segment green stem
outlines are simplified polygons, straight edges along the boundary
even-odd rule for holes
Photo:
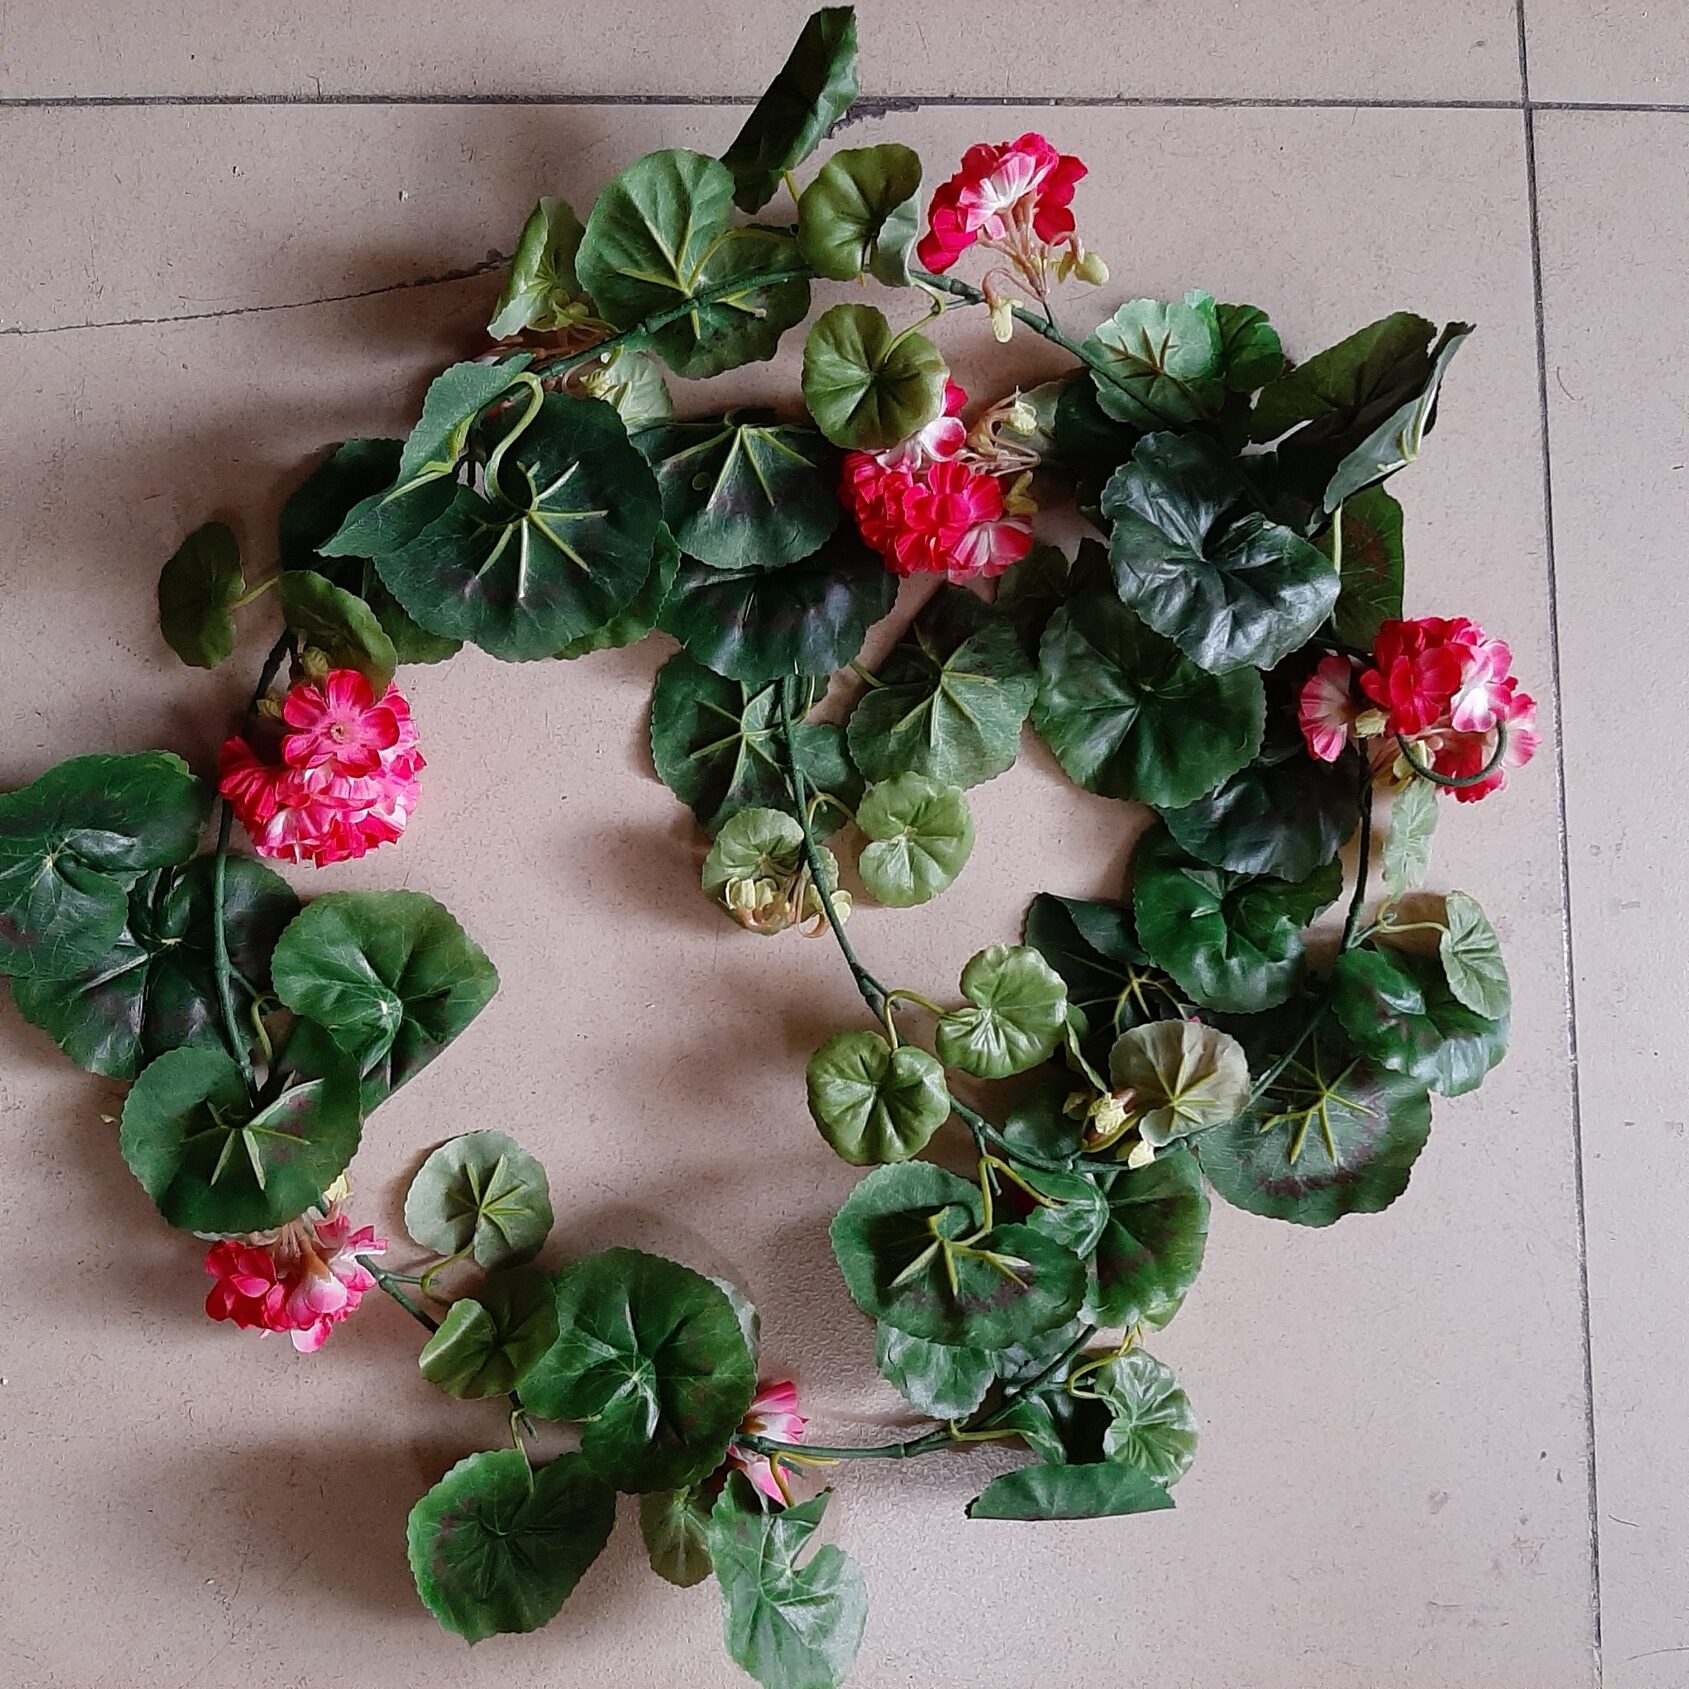
[[[372,1256],[360,1255],[355,1258],[374,1278],[379,1288],[394,1300],[431,1333],[439,1330],[439,1323],[416,1303],[400,1286],[399,1280],[379,1266]]]
[[[1402,757],[1418,776],[1437,786],[1449,789],[1468,789],[1482,784],[1492,777],[1501,764],[1507,748],[1508,734],[1505,724],[1498,724],[1495,750],[1484,766],[1477,772],[1468,776],[1454,776],[1444,775],[1422,762],[1411,748],[1408,740],[1398,735],[1397,742]]]
[[[1359,838],[1355,887],[1343,929],[1340,950],[1345,951],[1353,947],[1357,928],[1365,898],[1369,874],[1372,831],[1373,790],[1370,767],[1363,753],[1361,778]]]

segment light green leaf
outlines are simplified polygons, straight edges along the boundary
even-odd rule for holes
[[[469,1255],[480,1267],[491,1269],[523,1262],[539,1251],[552,1227],[553,1213],[543,1164],[502,1133],[483,1129],[459,1136],[436,1148],[421,1165],[406,1194],[403,1217],[407,1233],[420,1246],[443,1256]]]
[[[332,669],[354,669],[364,675],[379,698],[391,681],[398,662],[395,647],[369,605],[361,598],[338,587],[314,571],[302,569],[283,572],[275,589],[282,612],[302,647],[322,650]]]
[[[542,196],[524,224],[503,290],[488,326],[488,334],[495,339],[509,338],[529,328],[548,332],[563,329],[586,314],[574,262],[584,228],[565,200]]]
[[[1035,949],[998,943],[976,954],[964,967],[960,984],[967,1006],[949,1012],[939,1019],[935,1034],[937,1053],[944,1064],[983,1078],[1002,1078],[1024,1071],[1049,1058],[1064,1038],[1067,1021],[1066,983]]]
[[[1174,1504],[1165,1487],[1132,1466],[1110,1461],[1072,1465],[1048,1465],[1023,1468],[993,1480],[981,1495],[968,1505],[967,1516],[972,1519],[1044,1520],[1097,1519],[1170,1509]]]
[[[712,1496],[697,1487],[646,1493],[639,1500],[640,1529],[652,1570],[666,1581],[680,1588],[691,1588],[709,1576],[714,1568],[707,1543]]]
[[[1109,1460],[1121,1462],[1170,1487],[1188,1470],[1195,1456],[1198,1428],[1187,1397],[1171,1370],[1142,1349],[1135,1349],[1087,1377],[1088,1386],[1094,1389],[1111,1411],[1112,1419],[1104,1438],[1104,1453]]]
[[[605,401],[616,410],[631,436],[644,428],[673,419],[674,404],[659,367],[646,353],[623,346],[576,367],[581,389],[590,396]]]
[[[846,449],[877,450],[895,446],[943,414],[948,368],[941,353],[925,336],[910,328],[895,335],[883,314],[873,306],[848,303],[831,307],[811,328],[804,347],[802,390],[809,411],[827,438]]]
[[[812,1056],[805,1070],[809,1109],[823,1137],[840,1157],[856,1167],[905,1161],[919,1153],[952,1112],[941,1065],[920,1047],[906,1043],[894,1049],[879,1034],[869,1031],[847,1031],[834,1034]]]
[[[515,1389],[529,1368],[555,1343],[558,1335],[556,1305],[549,1276],[526,1267],[490,1276],[475,1296],[456,1300],[418,1355],[422,1376],[449,1394],[465,1400],[505,1395]]]
[[[907,147],[891,143],[866,148],[841,150],[825,163],[799,198],[799,245],[803,258],[822,278],[851,281],[865,272],[889,287],[909,285],[909,253],[921,227],[918,195],[921,179],[920,158]]]
[[[238,634],[231,610],[245,590],[238,540],[223,522],[210,522],[191,532],[161,571],[157,592],[159,627],[168,645],[184,663],[201,668],[214,668],[231,654]]]
[[[1114,1043],[1108,1073],[1115,1092],[1131,1090],[1138,1132],[1144,1142],[1157,1148],[1238,1116],[1249,1099],[1251,1079],[1243,1049],[1233,1037],[1211,1026],[1188,1020],[1157,1020],[1129,1029]]]
[[[1091,369],[1098,401],[1107,416],[1143,429],[1178,428],[1213,417],[1224,398],[1226,373],[1221,327],[1212,296],[1196,290],[1169,304],[1142,298],[1125,303],[1085,341],[1083,351],[1107,370]]]
[[[1474,898],[1455,890],[1445,899],[1445,928],[1439,940],[1439,954],[1450,991],[1466,1007],[1493,1020],[1509,1015],[1511,1006],[1510,982],[1495,930]]]
[[[1424,883],[1430,872],[1432,842],[1438,815],[1438,790],[1432,782],[1415,777],[1393,799],[1383,852],[1383,869],[1389,894],[1392,899],[1400,898],[1409,890]]]
[[[396,474],[395,491],[404,491],[417,483],[450,475],[465,455],[472,430],[483,411],[510,390],[531,359],[526,353],[491,364],[474,361],[455,363],[433,380],[426,393],[420,417],[406,440]],[[362,506],[354,508],[345,527],[334,537],[336,545],[348,542]],[[353,550],[352,555],[380,555],[378,551],[360,552]],[[347,554],[323,547],[326,555]]]
[[[969,858],[975,830],[963,790],[908,772],[870,787],[857,811],[857,825],[870,842],[862,851],[858,866],[864,887],[877,901],[890,907],[909,907],[927,902],[951,885]]]
[[[790,813],[751,806],[734,812],[723,825],[704,862],[700,883],[706,896],[737,917],[748,929],[768,937],[788,929],[802,914],[805,900],[791,895],[806,866],[801,825]],[[829,893],[837,888],[837,863],[831,851],[819,846],[817,853]],[[767,895],[748,905],[739,899],[747,886]]]
[[[941,1420],[960,1420],[978,1409],[997,1377],[996,1355],[992,1351],[930,1341],[910,1335],[882,1322],[876,1326],[875,1364],[881,1373],[919,1413]]]

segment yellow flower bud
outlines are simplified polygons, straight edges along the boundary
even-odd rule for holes
[[[1081,281],[1094,286],[1102,286],[1109,281],[1109,271],[1105,262],[1095,252],[1087,252],[1077,261],[1076,272]]]
[[[1007,299],[994,301],[990,307],[990,321],[994,338],[1000,343],[1006,344],[1012,339],[1014,319],[1012,302]]]

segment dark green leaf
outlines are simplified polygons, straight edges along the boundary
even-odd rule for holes
[[[238,634],[231,609],[245,590],[238,540],[223,522],[210,522],[191,532],[160,572],[157,595],[160,632],[176,655],[191,666],[214,668],[231,654]]]
[[[491,364],[471,360],[452,365],[432,381],[425,395],[421,416],[404,443],[396,475],[396,489],[407,489],[417,482],[451,475],[465,455],[472,430],[481,414],[511,388],[532,358],[526,353]],[[344,529],[336,538],[343,540],[347,537]]]
[[[804,347],[802,390],[808,409],[827,439],[846,449],[879,450],[897,445],[943,414],[948,368],[942,355],[929,339],[911,328],[895,334],[883,314],[870,305],[847,303],[831,307],[811,328]]]
[[[1372,649],[1383,621],[1402,617],[1405,562],[1402,532],[1402,507],[1382,486],[1362,490],[1346,500],[1318,544],[1338,566],[1341,586],[1333,614],[1336,638],[1363,651]]]
[[[1011,1148],[1046,1160],[1067,1161],[1081,1152],[1087,1122],[1083,1106],[1070,1113],[1067,1104],[1077,1096],[1087,1098],[1077,1075],[1058,1061],[1036,1071],[1005,1108],[1000,1132]],[[1101,1060],[1106,1066],[1106,1051],[1113,1033],[1101,1045]]]
[[[998,943],[976,954],[964,967],[960,983],[967,1004],[940,1017],[935,1032],[936,1050],[944,1064],[983,1078],[1000,1079],[1026,1070],[1049,1058],[1062,1041],[1067,1025],[1067,1000],[1065,982],[1034,948]]]
[[[858,93],[856,17],[852,7],[826,7],[813,12],[782,67],[759,100],[721,160],[732,175],[734,202],[747,214],[760,210],[777,192],[784,174],[804,162],[848,110]]]
[[[840,1549],[830,1543],[815,1549],[805,1564],[798,1564],[819,1524],[832,1492],[827,1490],[798,1505],[770,1511],[744,1477],[734,1473],[713,1508],[707,1539],[722,1595],[727,1653],[766,1689],[839,1689],[854,1662],[866,1622],[866,1592],[858,1568]]]
[[[857,810],[857,825],[869,842],[859,857],[858,870],[865,888],[878,902],[891,907],[908,907],[926,903],[953,883],[968,859],[975,833],[964,793],[957,787],[944,785],[910,772],[870,787]]]
[[[313,570],[300,569],[283,572],[275,589],[283,614],[301,646],[322,651],[332,669],[355,669],[366,677],[378,697],[386,690],[397,665],[396,649],[369,605],[361,598],[338,587]]]
[[[584,232],[582,224],[568,203],[558,198],[542,197],[524,224],[507,278],[488,326],[488,334],[496,339],[513,337],[529,327],[548,333],[565,328],[585,313],[574,261]]]
[[[521,1451],[503,1449],[475,1454],[458,1463],[410,1511],[407,1535],[410,1564],[420,1597],[443,1628],[473,1643],[493,1634],[534,1631],[554,1617],[609,1538],[614,1522],[614,1494],[590,1473],[579,1455],[566,1454],[533,1473]]]
[[[919,1152],[950,1116],[951,1104],[940,1063],[918,1046],[903,1043],[894,1050],[878,1033],[863,1030],[836,1033],[811,1058],[805,1071],[809,1109],[823,1137],[841,1158],[855,1166],[905,1161]]]
[[[917,154],[897,143],[840,151],[825,163],[799,198],[799,245],[803,258],[822,278],[851,281],[865,272],[889,287],[909,285],[909,252],[921,226],[918,198],[922,170]]]
[[[126,925],[130,884],[144,871],[179,865],[195,854],[209,804],[209,793],[178,758],[167,753],[80,756],[55,766],[26,787],[0,796],[0,972],[19,978],[69,978],[86,973],[113,949]]]
[[[1026,943],[1038,950],[1067,983],[1069,1004],[1080,1010],[1099,1039],[1104,1059],[1119,1033],[1141,1022],[1179,1013],[1183,1000],[1173,993],[1167,976],[1152,964],[1138,942],[1129,905],[1067,898],[1040,892],[1029,906],[1022,933]]]
[[[656,626],[675,583],[680,565],[680,550],[666,525],[659,523],[653,555],[645,580],[628,604],[600,628],[565,644],[556,655],[563,659],[573,659],[599,651],[624,647],[638,642],[651,633]]]
[[[1181,301],[1165,303],[1143,298],[1125,303],[1085,341],[1083,351],[1104,368],[1092,370],[1099,405],[1108,416],[1142,429],[1176,428],[1205,420],[1217,413],[1225,391],[1225,367],[1221,328],[1212,295],[1192,290]]]
[[[19,978],[13,986],[14,999],[26,1019],[50,1034],[71,1059],[94,1073],[132,1080],[144,1065],[167,1050],[187,1045],[222,1045],[223,1029],[213,967],[212,914],[213,858],[204,855],[182,870],[157,870],[137,878],[129,893],[126,922],[110,950],[83,973],[67,978]],[[230,857],[225,866],[225,924],[238,1001],[254,999],[269,988],[271,952],[281,932],[298,910],[298,898],[279,876],[248,858]]]
[[[1032,721],[1071,778],[1089,791],[1166,806],[1182,806],[1211,791],[1253,758],[1260,746],[1265,721],[1265,694],[1258,673],[1246,667],[1218,676],[1197,667],[1111,595],[1098,595],[1077,599],[1052,617],[1040,650],[1040,687]]]
[[[705,1490],[689,1487],[641,1495],[639,1503],[640,1530],[652,1569],[666,1581],[680,1588],[691,1588],[709,1576],[713,1568],[707,1541],[712,1498]]]
[[[531,1366],[555,1343],[558,1335],[556,1304],[549,1276],[526,1267],[490,1276],[475,1296],[455,1301],[419,1354],[421,1375],[447,1393],[466,1400],[502,1396],[514,1389]]]
[[[404,1203],[404,1223],[409,1236],[422,1247],[443,1256],[469,1255],[482,1268],[495,1268],[523,1261],[537,1253],[551,1230],[553,1215],[544,1167],[503,1133],[484,1130],[459,1136],[438,1147],[426,1158],[410,1186]]]
[[[559,1340],[523,1379],[522,1394],[528,1408],[546,1418],[584,1422],[580,1449],[593,1470],[617,1488],[639,1492],[677,1488],[697,1481],[717,1468],[756,1388],[755,1366],[733,1306],[716,1284],[672,1262],[629,1249],[613,1249],[587,1257],[556,1277]]]
[[[1221,304],[1216,307],[1221,339],[1221,359],[1226,390],[1247,395],[1277,379],[1286,367],[1280,340],[1263,310],[1253,305]]]
[[[1164,1325],[1174,1316],[1202,1267],[1209,1221],[1209,1202],[1195,1158],[1185,1149],[1175,1148],[1158,1155],[1150,1165],[1134,1169],[1116,1164],[1092,1169],[1108,1201],[1109,1215],[1095,1254],[1097,1281],[1086,1315],[1106,1326]],[[1201,1142],[1210,1142],[1217,1135],[1211,1131]]]
[[[937,1419],[952,1420],[965,1418],[980,1406],[997,1376],[996,1357],[992,1351],[927,1341],[880,1322],[876,1329],[875,1363],[880,1372],[918,1412]]]
[[[972,1519],[1065,1520],[1111,1517],[1169,1509],[1174,1505],[1164,1486],[1134,1467],[1111,1461],[1073,1465],[1046,1465],[1023,1468],[995,1479],[966,1509]]]
[[[1070,563],[1064,552],[1054,545],[1036,545],[1029,554],[1000,578],[993,604],[999,615],[1006,617],[1014,625],[1022,650],[1035,662],[1042,635],[1054,611],[1066,602],[1072,591]]]
[[[272,959],[275,990],[285,1005],[326,1028],[340,1048],[356,1058],[366,1078],[375,1072],[390,1092],[414,1077],[469,1025],[498,989],[497,970],[440,903],[420,892],[332,892],[312,902],[281,937]]]

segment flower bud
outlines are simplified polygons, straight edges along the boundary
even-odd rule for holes
[[[1031,472],[1027,471],[1016,477],[1012,484],[1004,490],[1004,509],[1010,516],[1028,516],[1036,513],[1038,506],[1030,495]]]
[[[1386,730],[1387,720],[1386,713],[1378,709],[1372,709],[1361,712],[1354,720],[1354,730],[1358,737],[1366,738],[1380,736]]]
[[[1031,435],[1039,428],[1039,421],[1036,410],[1018,392],[1004,417],[1004,426],[1012,432],[1023,435]]]
[[[1155,1146],[1141,1140],[1136,1142],[1125,1157],[1126,1163],[1129,1169],[1139,1169],[1152,1163],[1156,1156]]]
[[[992,333],[999,343],[1006,344],[1012,339],[1014,318],[1012,302],[1006,299],[1000,299],[993,302],[990,307],[990,318]]]
[[[1109,279],[1109,271],[1105,262],[1095,252],[1085,252],[1078,260],[1075,267],[1076,274],[1080,280],[1090,285],[1099,286],[1105,285]]]

